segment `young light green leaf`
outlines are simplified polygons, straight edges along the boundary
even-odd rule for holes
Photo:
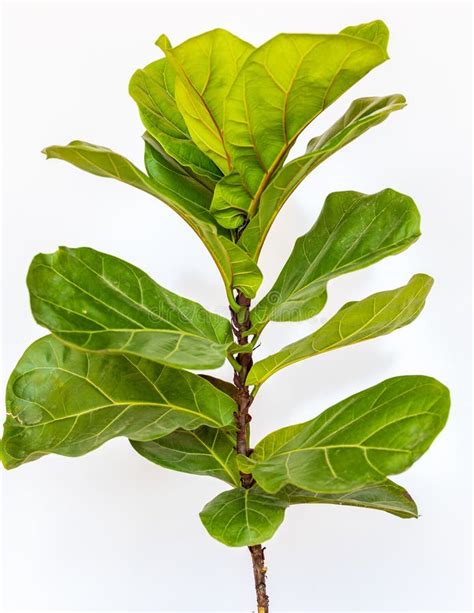
[[[408,492],[402,487],[387,479],[380,483],[362,487],[350,492],[339,494],[328,494],[312,492],[290,485],[284,487],[276,494],[291,505],[306,504],[329,504],[359,507],[384,511],[402,518],[418,518],[418,512],[416,504]]]
[[[177,107],[174,96],[175,88],[175,73],[166,59],[160,59],[135,72],[130,80],[129,89],[130,94],[137,104],[143,124],[152,137],[158,141],[166,153],[183,165],[199,175],[205,176],[215,182],[221,178],[222,174],[215,164],[202,152],[192,140],[184,120]]]
[[[66,161],[83,170],[101,177],[113,178],[137,188],[150,194],[161,200],[173,209],[191,225],[193,221],[214,225],[213,219],[208,211],[212,195],[211,191],[196,181],[191,185],[188,181],[183,180],[183,173],[177,174],[176,167],[163,157],[161,161],[162,170],[159,181],[149,177],[124,157],[107,148],[82,141],[72,141],[66,146],[51,146],[44,149],[47,159],[54,158]],[[160,152],[154,151],[157,158]]]
[[[10,378],[7,391],[7,416],[3,438],[3,462],[8,469],[50,453],[55,453],[68,456],[78,456],[93,450],[112,438],[122,436],[144,441],[165,435],[177,429],[194,429],[204,425],[219,428],[232,425],[234,418],[235,404],[232,399],[199,376],[132,356],[85,352],[65,345],[48,335],[31,345],[20,360]]]
[[[358,33],[366,26],[357,26],[350,34],[342,33],[336,35],[280,34],[254,51],[247,59],[230,90],[225,106],[224,133],[226,147],[246,189],[252,196],[248,203],[247,212],[250,219],[255,214],[263,191],[285,159],[301,131],[336,99],[372,69],[387,59],[386,41],[378,40],[370,41]],[[379,21],[380,29],[387,28]]]
[[[203,426],[195,430],[188,431],[181,429],[152,441],[143,442],[131,440],[131,444],[138,453],[147,459],[163,467],[174,470],[198,475],[211,476],[222,480],[234,486],[240,486],[239,473],[236,462],[235,443],[235,436],[225,430]]]
[[[385,477],[405,471],[426,451],[444,426],[449,412],[449,392],[446,387],[434,379],[424,376],[403,376],[386,380],[335,405],[314,419],[289,429],[283,428],[265,437],[256,447],[251,457],[255,464],[251,472],[257,483],[267,492],[275,493],[288,484],[319,493],[338,494],[385,481]]]
[[[199,368],[216,368],[223,363],[232,340],[230,324],[222,317],[209,312],[197,303],[177,295],[160,286],[141,270],[118,258],[87,248],[70,249],[63,247],[52,254],[40,254],[35,257],[30,267],[27,280],[33,314],[38,323],[48,328],[63,341],[87,350],[131,354],[171,366],[194,369]]]
[[[365,267],[386,257],[402,251],[416,241],[420,234],[420,216],[415,204],[410,197],[390,189],[386,189],[375,194],[369,195],[351,191],[333,193],[328,196],[318,220],[308,232],[297,240],[291,254],[273,287],[253,310],[251,315],[252,325],[260,330],[270,321],[298,321],[312,317],[321,311],[327,301],[327,284],[330,279]]]
[[[285,510],[288,505],[284,500],[269,495],[263,492],[259,493],[252,489],[235,488],[220,494],[206,505],[200,513],[201,520],[206,529],[211,536],[225,545],[233,547],[249,546],[262,543],[270,539],[276,531],[284,519]]]
[[[416,318],[421,311],[434,280],[425,274],[417,274],[411,278],[407,285],[396,289],[377,293],[359,301],[347,303],[317,331],[285,347],[278,352],[256,363],[252,368],[246,380],[249,385],[260,385],[273,374],[279,370],[293,363],[328,351],[387,334],[408,324]]]
[[[290,161],[278,170],[263,193],[256,214],[245,228],[239,241],[240,245],[257,261],[262,247],[274,220],[284,204],[303,179],[325,160],[371,128],[382,122],[394,111],[402,109],[405,105],[405,98],[397,93],[390,96],[375,98],[363,98],[355,100],[344,115],[323,134],[312,139],[309,143],[305,154]]]
[[[262,280],[261,272],[245,251],[230,240],[230,234],[215,224],[215,220],[209,212],[209,191],[200,186],[190,193],[191,184],[176,172],[175,167],[170,165],[164,157],[160,161],[160,171],[161,183],[147,176],[125,158],[105,148],[74,140],[68,146],[52,146],[44,150],[48,158],[61,159],[95,175],[114,178],[149,193],[163,201],[187,222],[199,236],[217,265],[223,279],[230,305],[234,302],[232,288],[240,289],[247,297],[254,297]],[[153,153],[155,165],[159,152],[155,149]]]
[[[253,49],[253,46],[223,29],[216,29],[187,40],[173,49],[166,38],[160,37],[157,42],[176,72],[175,95],[176,102],[194,142],[226,174],[231,170],[232,162],[226,149],[223,131],[224,121],[224,104],[231,86],[244,62]]]

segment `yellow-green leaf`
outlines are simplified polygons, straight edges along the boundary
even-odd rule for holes
[[[224,29],[216,29],[189,39],[173,48],[165,37],[160,37],[157,42],[176,72],[175,94],[176,102],[193,140],[200,149],[226,174],[231,170],[232,163],[225,146],[224,125],[224,104],[231,86],[244,62],[254,47]]]
[[[159,150],[153,149],[154,164],[160,164],[160,182],[149,177],[122,156],[106,148],[79,141],[74,141],[65,146],[51,146],[44,150],[48,158],[57,158],[68,162],[86,171],[99,176],[113,178],[133,186],[146,192],[163,201],[187,222],[199,236],[217,265],[223,279],[230,304],[233,304],[232,288],[240,289],[247,297],[254,297],[262,280],[262,275],[256,264],[245,251],[231,241],[229,233],[218,227],[208,209],[210,202],[210,192],[195,181],[191,184],[189,180],[183,177],[163,156],[159,159]]]
[[[207,177],[213,181],[219,180],[222,174],[214,163],[197,146],[192,140],[183,118],[177,107],[174,96],[175,90],[175,72],[170,66],[168,61],[164,58],[150,64],[134,73],[129,83],[129,93],[137,104],[143,124],[152,137],[157,140],[166,152],[181,164],[192,169],[195,173]]]
[[[344,115],[340,119],[321,135],[312,139],[309,143],[305,154],[290,161],[277,171],[262,195],[257,212],[245,228],[239,240],[239,244],[257,261],[266,237],[278,213],[293,192],[303,180],[308,175],[325,160],[371,128],[385,120],[393,112],[405,107],[405,99],[402,95],[396,94],[390,96],[374,98],[363,98],[355,100]],[[214,201],[217,195],[214,195],[211,211],[215,205]]]
[[[260,197],[275,173],[281,166],[301,131],[336,99],[372,69],[387,59],[386,42],[379,37],[368,40],[367,33],[374,24],[364,24],[336,35],[316,34],[279,34],[254,51],[247,59],[231,88],[226,102],[224,128],[225,145],[246,189],[253,196],[248,205],[248,216],[253,218],[258,208]],[[379,31],[387,30],[382,22],[374,22]]]
[[[249,385],[260,385],[273,374],[284,367],[299,361],[328,351],[387,334],[408,324],[416,318],[421,311],[434,280],[425,274],[416,274],[406,285],[396,289],[377,293],[359,301],[347,303],[317,331],[285,347],[276,353],[256,363],[252,368],[246,380]]]

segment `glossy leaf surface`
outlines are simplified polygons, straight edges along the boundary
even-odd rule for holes
[[[247,59],[231,88],[226,102],[224,128],[226,146],[232,160],[235,171],[239,173],[246,189],[251,195],[246,208],[250,218],[255,214],[261,194],[284,160],[301,131],[327,107],[342,94],[372,69],[387,59],[386,45],[389,33],[374,40],[369,40],[359,33],[367,29],[367,23],[336,35],[288,34],[279,34],[254,51]],[[381,33],[385,27],[380,21],[376,23]]]
[[[312,317],[321,311],[327,301],[327,284],[330,279],[355,270],[363,268],[388,256],[401,252],[413,243],[420,236],[420,217],[415,204],[411,198],[389,188],[376,194],[368,195],[357,192],[337,192],[329,195],[318,219],[310,231],[298,239],[289,258],[272,288],[252,312],[252,325],[260,329],[269,321],[298,321]]]
[[[235,443],[235,435],[231,431],[203,426],[193,431],[177,430],[170,434],[152,441],[143,442],[131,440],[131,444],[138,453],[147,459],[163,467],[182,472],[218,478],[234,486],[240,486],[239,473],[236,462]]]
[[[196,173],[207,177],[214,181],[219,180],[222,175],[217,167],[197,146],[191,138],[185,122],[178,108],[174,97],[175,87],[175,73],[166,59],[160,59],[135,72],[130,81],[129,88],[130,94],[137,104],[143,124],[149,133],[158,141],[165,151],[182,165],[190,168]]]
[[[299,361],[328,351],[387,334],[408,324],[416,318],[422,309],[433,282],[432,278],[423,274],[417,274],[411,278],[408,284],[399,288],[374,294],[360,301],[347,303],[317,331],[285,347],[278,352],[256,363],[251,370],[247,379],[248,385],[259,385],[280,369]]]
[[[208,210],[210,202],[209,190],[200,185],[190,194],[190,183],[177,173],[174,167],[163,156],[158,162],[159,152],[155,150],[153,154],[155,164],[161,164],[161,183],[147,176],[125,158],[105,148],[74,140],[68,146],[52,146],[44,150],[48,158],[57,158],[68,162],[86,171],[99,176],[114,178],[151,194],[164,202],[184,219],[200,237],[214,260],[224,281],[229,299],[232,297],[232,288],[241,289],[248,297],[254,297],[262,279],[261,272],[245,251],[232,242],[226,231],[217,227],[214,219]]]
[[[195,429],[203,425],[219,428],[232,424],[235,404],[227,395],[199,376],[132,356],[85,352],[66,345],[48,335],[31,345],[20,360],[10,378],[7,391],[7,415],[2,444],[3,462],[8,469],[51,452],[68,456],[78,456],[93,450],[112,438],[123,435],[138,440],[148,440],[165,435],[179,428]]]
[[[252,489],[235,488],[220,494],[206,505],[200,513],[201,520],[210,535],[227,546],[236,547],[253,545],[261,543],[270,539],[283,521],[285,509],[288,505],[285,501]]]
[[[242,234],[239,243],[253,258],[258,259],[263,243],[274,220],[284,204],[302,181],[306,177],[325,160],[371,128],[382,122],[394,111],[402,109],[405,105],[405,98],[398,94],[375,98],[363,98],[355,100],[344,115],[323,134],[312,139],[309,143],[305,154],[286,163],[275,175],[263,193],[260,202],[256,215],[252,218]]]
[[[224,103],[227,99],[230,88],[244,62],[253,49],[253,46],[223,29],[215,29],[187,40],[173,49],[166,37],[160,37],[157,43],[164,52],[176,73],[175,97],[179,109],[186,123],[194,142],[225,174],[230,171],[232,163],[226,148],[223,130],[224,126]]]
[[[31,301],[31,307],[36,321],[47,328],[64,341],[90,351],[102,351],[132,354],[171,366],[187,368],[216,368],[224,362],[232,337],[230,326],[227,320],[206,310],[200,305],[163,288],[137,267],[112,256],[87,248],[72,249],[61,248],[53,254],[41,254],[35,257],[30,267],[27,280]]]
[[[275,493],[288,484],[319,493],[338,494],[385,481],[386,476],[400,473],[410,467],[429,447],[434,439],[444,426],[449,412],[449,392],[446,387],[434,379],[424,376],[405,376],[389,379],[354,395],[328,409],[313,420],[276,431],[264,438],[255,448],[252,458],[253,463],[252,474],[259,485],[268,492]]]

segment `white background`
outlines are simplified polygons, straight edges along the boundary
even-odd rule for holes
[[[298,324],[273,324],[262,338],[261,356],[311,331],[344,302],[404,284],[416,271],[432,274],[437,280],[424,312],[413,324],[389,336],[312,359],[278,373],[262,390],[253,408],[254,442],[270,430],[311,417],[346,396],[396,374],[429,374],[451,387],[453,403],[449,424],[424,458],[398,479],[419,502],[420,520],[404,520],[374,511],[326,506],[293,507],[267,550],[272,611],[307,611],[470,610],[470,290],[470,7],[454,3],[302,4],[142,4],[138,3],[19,4],[4,7],[4,283],[3,382],[28,344],[44,333],[31,318],[24,279],[30,259],[38,252],[51,252],[59,245],[90,246],[129,260],[151,274],[164,286],[225,314],[224,290],[209,255],[186,225],[160,202],[127,186],[88,175],[59,161],[45,162],[40,149],[77,138],[111,147],[141,165],[141,124],[126,86],[133,71],[161,55],[153,43],[162,31],[175,43],[214,27],[224,27],[257,45],[280,31],[335,32],[346,26],[382,17],[391,29],[390,61],[376,69],[329,109],[307,131],[295,153],[345,111],[353,97],[402,92],[410,104],[323,164],[290,200],[272,231],[261,261],[268,290],[297,237],[312,225],[328,192],[351,188],[370,193],[389,186],[413,196],[422,212],[423,236],[409,251],[330,283],[330,299],[321,317]],[[200,524],[197,511],[224,487],[219,481],[162,470],[135,454],[125,439],[119,439],[78,460],[51,456],[3,474],[4,608],[9,609],[248,611],[254,605],[250,560],[246,549],[229,549],[211,539]]]

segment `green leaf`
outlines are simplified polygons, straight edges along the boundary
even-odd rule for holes
[[[416,504],[409,494],[404,488],[389,480],[376,484],[362,487],[350,492],[339,494],[328,494],[312,492],[291,485],[287,485],[278,492],[278,496],[287,501],[289,505],[308,504],[328,504],[359,507],[384,511],[402,518],[418,518],[418,512]]]
[[[274,220],[284,204],[303,179],[325,160],[371,128],[382,122],[394,111],[402,109],[405,105],[405,98],[397,93],[390,96],[375,98],[363,98],[355,100],[344,115],[323,134],[312,139],[309,143],[305,154],[290,161],[277,172],[263,193],[256,214],[250,221],[242,233],[239,243],[253,258],[257,260],[266,237]]]
[[[425,274],[417,274],[411,278],[408,284],[399,288],[374,294],[360,301],[347,303],[317,331],[285,347],[278,352],[256,363],[251,370],[247,378],[247,385],[260,385],[273,374],[282,368],[299,361],[328,351],[387,334],[408,324],[416,318],[421,311],[434,280]]]
[[[234,303],[232,288],[240,289],[247,297],[254,297],[262,280],[261,272],[245,251],[230,241],[230,234],[216,226],[214,219],[208,210],[209,204],[209,191],[200,186],[190,193],[190,183],[184,180],[164,157],[160,161],[161,168],[160,173],[161,182],[154,180],[143,173],[125,158],[108,149],[80,141],[74,141],[65,146],[56,146],[48,147],[44,151],[48,158],[62,159],[86,171],[99,176],[114,178],[151,194],[164,202],[184,219],[200,237],[214,260],[223,278],[230,304]],[[159,153],[155,148],[153,153],[156,165]]]
[[[221,316],[211,313],[198,304],[175,294],[160,286],[141,270],[122,260],[89,248],[72,249],[63,247],[52,254],[39,254],[32,260],[27,279],[33,315],[39,324],[46,327],[62,340],[86,350],[124,353],[146,358],[170,366],[188,368],[218,368],[224,361],[233,338],[229,322]]]
[[[236,229],[241,227],[246,219],[249,202],[251,201],[252,195],[247,191],[245,186],[242,182],[240,175],[236,172],[232,172],[220,180],[216,185],[210,209],[217,221],[222,227],[230,229]]]
[[[236,394],[238,390],[237,390],[236,386],[229,382],[213,376],[208,374],[200,374],[200,376],[205,379],[209,382],[215,387],[221,391],[222,391],[228,395],[232,398],[235,398]]]
[[[131,440],[131,444],[138,453],[154,463],[166,468],[187,473],[215,477],[235,486],[240,484],[235,451],[235,436],[226,430],[203,426],[193,431],[177,430],[168,435],[152,441],[142,442]]]
[[[216,29],[187,40],[173,49],[166,38],[160,37],[157,42],[176,72],[175,95],[176,102],[194,142],[225,173],[229,172],[232,164],[226,148],[223,131],[224,121],[224,105],[231,86],[244,62],[253,49],[253,46],[223,29]]]
[[[240,486],[239,472],[236,461],[235,445],[236,445],[234,428],[220,429],[203,426],[191,432],[180,428],[167,435],[151,441],[130,441],[135,450],[141,455],[154,463],[166,468],[193,474],[215,477],[235,486]],[[234,399],[238,389],[231,383],[206,374],[198,375],[205,379],[216,388]]]
[[[157,183],[168,185],[179,184],[181,193],[187,195],[191,200],[196,197],[196,192],[201,192],[202,198],[199,202],[204,208],[208,209],[212,198],[214,188],[214,184],[207,178],[194,173],[192,169],[181,165],[169,155],[166,152],[161,146],[147,131],[143,136],[145,143],[145,154],[144,159],[147,172],[150,178]]]
[[[201,521],[210,535],[214,538],[227,546],[236,547],[256,545],[270,539],[283,521],[287,502],[264,493],[260,493],[252,489],[235,488],[220,494],[206,505],[200,513]]]
[[[247,205],[248,217],[253,217],[258,207],[260,197],[275,173],[279,169],[302,130],[335,100],[372,69],[387,59],[386,40],[377,39],[370,42],[363,32],[371,25],[366,24],[353,28],[350,34],[344,32],[336,35],[280,34],[257,49],[248,57],[231,88],[226,102],[224,126],[225,144],[233,162],[234,168],[240,175],[245,188],[252,196]],[[386,29],[382,22],[375,22],[380,30]],[[213,211],[218,203],[213,203]]]
[[[297,240],[290,256],[273,287],[253,310],[251,317],[253,326],[260,330],[270,321],[298,321],[312,317],[321,311],[327,301],[327,284],[330,279],[349,272],[363,268],[386,257],[400,252],[409,247],[420,235],[420,217],[413,199],[388,188],[378,193],[370,195],[352,191],[332,193],[328,196],[318,220],[308,232]]]
[[[220,180],[222,174],[215,164],[202,152],[192,140],[183,118],[177,107],[174,96],[175,86],[175,73],[166,59],[160,59],[135,72],[130,80],[129,93],[137,104],[143,124],[152,137],[158,141],[165,151],[182,165],[190,168],[196,173],[207,177],[214,181]]]
[[[219,428],[231,425],[236,405],[229,397],[199,376],[132,356],[106,354],[81,351],[63,344],[53,337],[47,336],[31,345],[20,360],[10,378],[7,390],[7,416],[3,438],[3,462],[8,469],[50,453],[55,453],[68,456],[79,456],[98,447],[111,438],[122,436],[144,441],[165,435],[179,428],[195,429],[203,425]]]
[[[319,493],[342,493],[385,481],[385,477],[405,471],[426,451],[444,426],[449,412],[449,392],[446,387],[434,379],[424,376],[403,376],[386,380],[335,405],[310,421],[274,432],[263,439],[256,447],[252,455],[254,463],[252,474],[259,486],[269,493],[275,493],[288,484]]]

